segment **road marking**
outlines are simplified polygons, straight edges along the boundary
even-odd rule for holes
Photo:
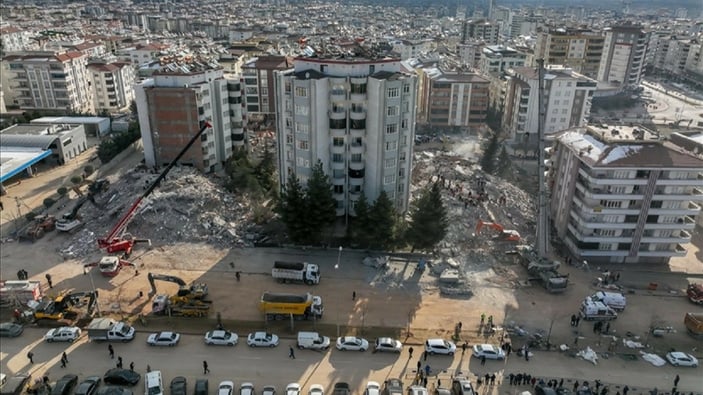
[[[260,357],[239,357],[236,359],[249,360],[261,360],[264,358]]]

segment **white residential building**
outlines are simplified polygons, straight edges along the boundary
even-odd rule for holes
[[[592,263],[666,263],[672,257],[686,255],[685,244],[690,243],[703,198],[703,160],[700,156],[685,150],[641,127],[604,128],[590,126],[564,132],[558,136],[551,155],[548,181],[551,186],[551,218],[553,226],[575,259]]]
[[[17,27],[8,26],[0,28],[0,54],[6,54],[10,52],[19,52],[32,49],[32,39],[31,41],[32,34],[28,31],[17,28]]]
[[[111,63],[99,62],[92,62],[87,65],[90,77],[91,77],[94,101],[94,107],[97,113],[105,110],[112,113],[128,109],[131,103],[134,99],[134,90],[135,76],[136,72],[130,62],[115,62]]]
[[[319,159],[333,186],[338,216],[354,215],[354,206],[362,194],[372,203],[384,190],[400,212],[407,211],[410,190],[415,122],[417,82],[417,75],[401,72],[401,59],[389,59],[370,55],[353,57],[302,57],[294,59],[292,71],[277,72],[276,84],[278,149],[280,184],[284,189],[289,175],[296,175],[304,186]]]
[[[2,85],[5,95],[6,104],[18,106],[22,109],[33,109],[38,110],[57,109],[83,113],[94,113],[92,90],[90,86],[90,78],[87,71],[87,55],[74,51],[55,53],[57,52],[33,51],[7,55],[2,62]]]
[[[637,87],[641,81],[642,75],[644,68],[647,45],[647,35],[640,26],[624,25],[605,28],[605,38],[603,48],[603,52],[598,72],[598,79],[596,80],[624,87]]]
[[[479,68],[482,74],[487,75],[500,75],[510,68],[524,66],[526,59],[526,55],[510,47],[499,45],[495,45],[491,46],[485,46],[482,50],[479,64]]]

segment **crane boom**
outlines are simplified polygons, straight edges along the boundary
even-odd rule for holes
[[[135,215],[137,210],[145,198],[149,196],[177,163],[181,158],[191,147],[207,128],[211,127],[210,122],[204,122],[200,129],[190,140],[178,154],[133,204],[125,214],[112,229],[108,235],[104,238],[98,238],[98,244],[99,248],[106,248],[109,253],[124,251],[127,256],[130,253],[134,243],[141,240],[130,238],[123,238],[123,234],[128,224]]]

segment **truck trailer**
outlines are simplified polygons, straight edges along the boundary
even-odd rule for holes
[[[87,327],[88,337],[92,341],[115,341],[128,342],[134,339],[136,329],[121,321],[117,321],[107,318],[96,318],[91,321]]]
[[[286,294],[280,293],[264,292],[261,299],[259,308],[266,316],[267,320],[283,320],[291,317],[296,320],[312,320],[321,318],[324,310],[321,296],[314,296],[310,293],[302,294]]]
[[[283,283],[288,282],[302,282],[308,285],[318,284],[320,280],[320,271],[318,265],[305,262],[293,262],[275,261],[272,270],[272,277]]]

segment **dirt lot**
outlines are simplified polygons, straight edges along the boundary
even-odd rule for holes
[[[572,343],[575,334],[568,322],[583,297],[593,292],[592,282],[598,273],[568,267],[572,286],[564,295],[549,295],[540,288],[520,285],[519,279],[526,277],[522,269],[505,258],[492,265],[477,265],[472,272],[473,296],[452,298],[441,296],[431,269],[418,274],[415,261],[394,261],[388,271],[381,271],[361,265],[364,252],[342,250],[339,269],[334,269],[339,250],[288,250],[245,248],[223,249],[204,243],[181,243],[173,245],[156,245],[149,251],[137,247],[131,259],[138,265],[139,274],[129,267],[113,279],[103,278],[97,272],[84,275],[83,264],[98,259],[101,255],[96,246],[95,253],[83,260],[64,260],[58,253],[67,236],[53,232],[33,245],[4,240],[2,245],[0,275],[1,279],[15,279],[17,270],[25,268],[31,277],[45,283],[44,275],[51,272],[54,282],[54,291],[69,289],[87,290],[93,287],[100,290],[101,311],[133,317],[142,312],[148,313],[150,301],[146,296],[138,298],[139,290],[148,295],[147,272],[172,274],[189,281],[197,280],[208,283],[214,305],[213,314],[219,312],[223,319],[249,321],[263,325],[261,313],[256,309],[262,291],[312,292],[322,296],[325,304],[325,316],[320,324],[325,330],[356,331],[373,327],[389,327],[412,342],[435,336],[450,337],[456,323],[463,322],[462,338],[474,342],[480,338],[476,331],[481,312],[494,317],[494,322],[504,325],[518,325],[530,333],[540,331],[554,343]],[[647,340],[658,350],[673,348],[689,351],[702,345],[686,335],[682,322],[684,313],[698,308],[685,301],[681,292],[690,280],[700,281],[703,270],[703,244],[699,231],[686,259],[674,259],[669,267],[614,267],[610,270],[623,270],[621,283],[635,292],[628,295],[628,308],[611,327],[616,336],[629,331]],[[313,287],[277,284],[269,275],[271,264],[275,259],[302,260],[321,264],[323,280],[320,285]],[[50,191],[57,189],[52,183],[80,170],[78,166],[44,174],[10,189],[10,197],[31,195],[35,190]],[[581,323],[579,346],[589,345],[605,351],[611,340],[593,335],[590,326]],[[648,338],[646,332],[654,320],[676,328],[677,332],[660,339]],[[175,293],[175,285],[158,282],[158,293]],[[658,290],[653,292],[645,289],[651,281],[659,284]],[[236,270],[242,270],[242,279],[237,283],[234,274]],[[140,157],[133,155],[125,163],[138,163]],[[527,339],[515,338],[514,342],[520,346]],[[299,323],[296,329],[314,325]],[[41,187],[42,181],[52,186]],[[358,296],[352,300],[354,290]],[[410,333],[405,333],[409,323]]]

